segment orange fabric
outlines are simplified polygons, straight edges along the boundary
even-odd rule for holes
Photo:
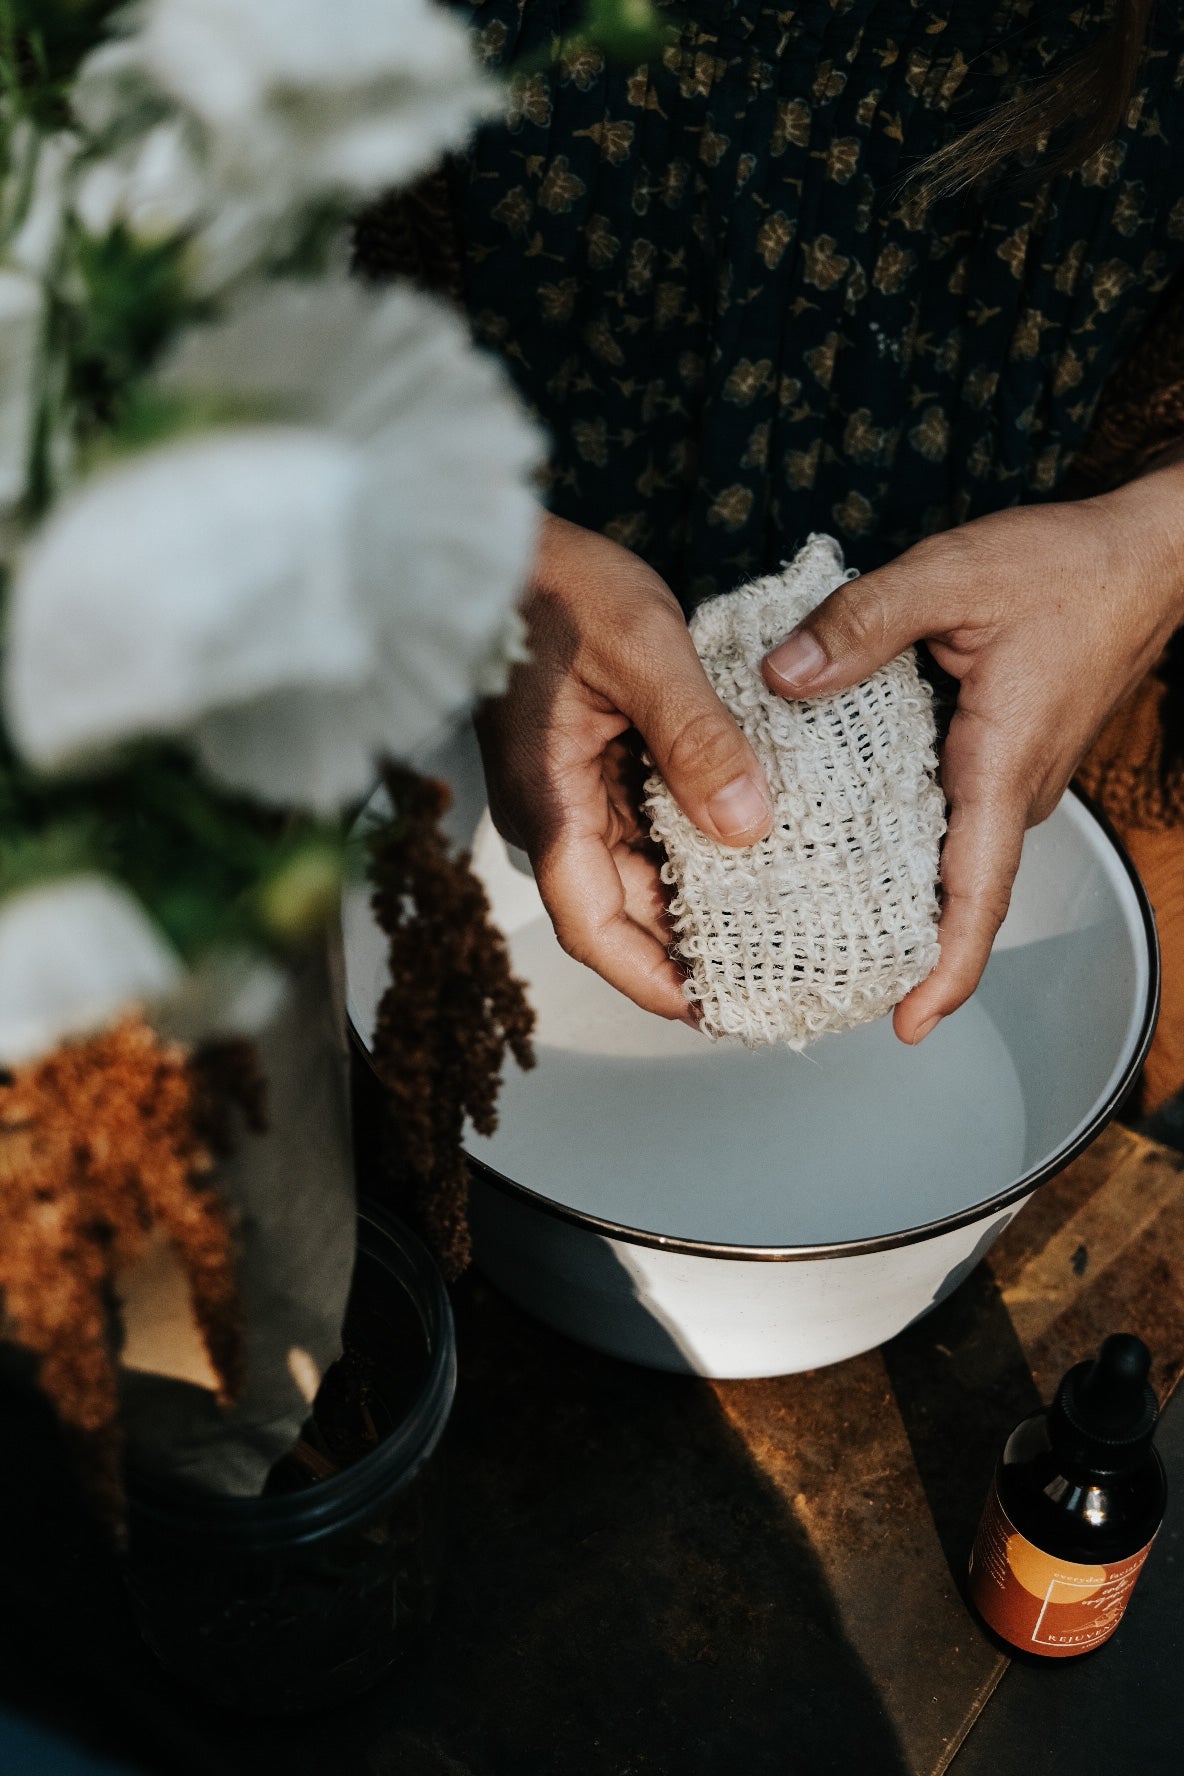
[[[1141,1109],[1151,1115],[1184,1086],[1184,825],[1158,830],[1134,827],[1122,834],[1155,909],[1162,954],[1163,990],[1161,1014],[1156,1036],[1145,1068]]]
[[[1078,781],[1099,803],[1121,836],[1145,885],[1156,916],[1162,955],[1163,991],[1160,1021],[1144,1074],[1141,1110],[1150,1115],[1184,1086],[1184,765],[1169,773],[1166,784],[1161,779],[1163,683],[1151,673],[1112,718],[1078,771]]]
[[[1162,768],[1164,699],[1184,697],[1180,668],[1173,673],[1163,664],[1173,680],[1170,690],[1156,673],[1148,676],[1110,721],[1079,770],[1078,781],[1101,804],[1127,846],[1155,909],[1163,961],[1163,997],[1159,1029],[1144,1073],[1142,1109],[1150,1114],[1184,1086],[1184,759],[1165,774]],[[1184,439],[1184,279],[1176,279],[1157,318],[1111,378],[1087,442],[1074,467],[1077,492],[1096,493],[1132,478],[1159,453]]]
[[[1144,470],[1154,458],[1184,440],[1184,277],[1178,277],[1169,289],[1154,320],[1109,378],[1087,439],[1071,466],[1069,491],[1092,494],[1122,484]]]
[[[1121,828],[1160,830],[1169,827],[1184,827],[1184,759],[1164,773],[1162,711],[1167,687],[1154,673],[1147,676],[1128,700],[1118,708],[1076,774],[1083,788],[1102,805],[1110,819]]]

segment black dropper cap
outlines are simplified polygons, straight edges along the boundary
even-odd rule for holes
[[[1146,1345],[1136,1335],[1121,1333],[1106,1337],[1095,1359],[1079,1363],[1064,1376],[1049,1412],[1049,1433],[1055,1449],[1075,1463],[1103,1473],[1124,1471],[1140,1464],[1150,1447],[1159,1413],[1158,1399],[1148,1382],[1151,1355]]]

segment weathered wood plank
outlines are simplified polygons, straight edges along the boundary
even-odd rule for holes
[[[712,1384],[726,1417],[807,1536],[849,1641],[876,1688],[913,1776],[941,1776],[1006,1668],[1006,1661],[979,1631],[961,1596],[962,1574],[1000,1439],[1014,1422],[1051,1392],[1065,1367],[1091,1353],[1105,1333],[1121,1328],[1140,1333],[1156,1353],[1155,1380],[1166,1396],[1184,1371],[1184,1158],[1115,1126],[1015,1219],[978,1273],[953,1298],[882,1351],[813,1375],[766,1382]]]

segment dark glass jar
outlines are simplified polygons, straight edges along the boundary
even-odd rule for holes
[[[1011,1651],[1027,1658],[1077,1658],[1099,1649],[1117,1629],[1161,1523],[1166,1501],[1166,1475],[1153,1441],[1159,1405],[1147,1379],[1151,1354],[1136,1336],[1119,1333],[1105,1339],[1096,1359],[1075,1365],[1062,1380],[1051,1406],[1021,1421],[1004,1446],[970,1559],[969,1594],[985,1624]]]
[[[1135,1469],[1113,1473],[1074,1462],[1054,1446],[1047,1411],[1041,1411],[1023,1421],[1009,1437],[1000,1460],[996,1481],[1001,1504],[1012,1524],[1027,1540],[1067,1561],[1087,1565],[1112,1565],[1136,1555],[1155,1536],[1166,1506],[1166,1476],[1160,1456],[1152,1446]]]
[[[369,1688],[419,1640],[434,1607],[442,1532],[441,1438],[452,1407],[456,1378],[455,1334],[445,1286],[426,1251],[402,1224],[370,1208],[358,1216],[358,1252],[346,1323],[346,1346],[363,1352],[372,1367],[384,1433],[375,1449],[340,1472],[304,1489],[242,1500],[134,1480],[129,1488],[129,1547],[125,1579],[143,1637],[166,1668],[215,1702],[257,1714],[295,1713],[335,1702]],[[408,1352],[417,1353],[418,1369],[408,1370]]]

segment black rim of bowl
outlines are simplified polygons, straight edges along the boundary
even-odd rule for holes
[[[435,1451],[451,1412],[456,1384],[456,1338],[451,1307],[441,1274],[420,1241],[400,1220],[366,1202],[357,1210],[357,1251],[381,1264],[408,1293],[421,1319],[428,1348],[428,1369],[417,1397],[398,1424],[372,1452],[339,1473],[298,1492],[244,1498],[210,1494],[141,1476],[131,1478],[129,1490],[133,1529],[136,1519],[218,1545],[253,1552],[279,1551],[340,1534],[369,1519],[380,1505],[396,1497],[411,1483]]]
[[[476,1179],[552,1218],[620,1242],[689,1256],[759,1262],[799,1262],[858,1256],[897,1249],[940,1236],[982,1220],[1026,1198],[1076,1159],[1113,1119],[1143,1065],[1153,1039],[1160,1005],[1161,961],[1154,915],[1146,890],[1122,842],[1107,816],[1091,797],[1073,783],[1071,789],[1104,834],[1126,872],[1139,906],[1149,957],[1147,997],[1139,1033],[1126,1067],[1102,1104],[1076,1136],[1016,1183],[982,1202],[942,1218],[913,1227],[860,1240],[791,1246],[758,1246],[712,1242],[658,1234],[604,1219],[555,1201],[505,1176],[471,1154],[467,1157]],[[361,1056],[370,1065],[369,1050],[351,1023],[350,1033]]]

